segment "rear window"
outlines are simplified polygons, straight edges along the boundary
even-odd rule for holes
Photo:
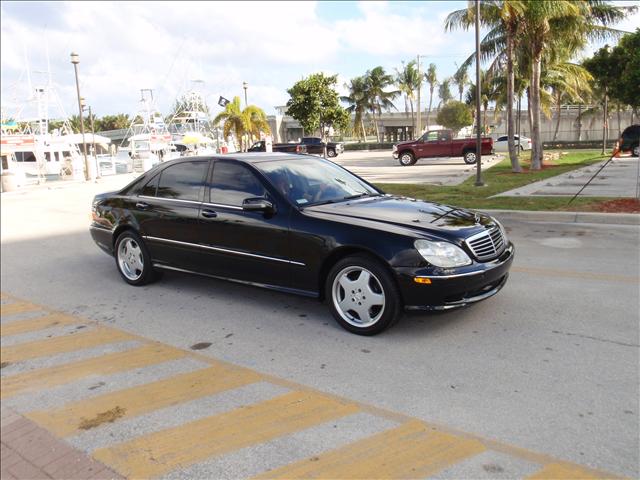
[[[640,125],[635,125],[633,126],[627,127],[623,132],[622,137],[625,139],[630,140],[634,140],[640,138]]]

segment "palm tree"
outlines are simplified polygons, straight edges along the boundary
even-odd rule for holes
[[[438,90],[438,94],[440,98],[440,102],[438,108],[444,105],[453,98],[450,89],[451,78],[445,78],[440,84]]]
[[[459,101],[462,102],[463,93],[465,88],[469,82],[469,78],[467,68],[460,67],[454,74],[452,78],[453,83],[457,86],[459,94]]]
[[[412,122],[412,126],[415,137],[414,100],[414,92],[420,88],[421,84],[421,79],[416,67],[416,61],[411,61],[400,71],[396,70],[396,84],[399,89],[405,96],[405,102],[408,100],[411,110]]]
[[[378,119],[375,123],[377,141],[380,142],[380,134],[378,126],[382,110],[389,110],[392,108],[396,108],[392,101],[401,93],[398,90],[386,91],[390,86],[394,85],[394,80],[393,76],[386,73],[383,67],[377,66],[365,74],[367,95],[369,107],[374,117],[374,121],[377,113]]]
[[[507,97],[506,101],[507,109],[507,127],[508,149],[513,172],[521,172],[521,167],[516,152],[514,138],[514,122],[513,109],[515,76],[514,71],[515,49],[524,8],[524,2],[517,0],[490,0],[480,3],[480,20],[483,26],[487,26],[491,29],[483,41],[481,47],[481,53],[495,54],[498,49],[497,45],[501,45],[500,38],[504,38],[505,48],[503,54],[505,58],[506,70]],[[475,10],[473,2],[469,2],[468,8],[452,12],[445,21],[445,29],[451,30],[458,27],[468,29],[475,23]],[[465,62],[461,68],[468,66],[472,62],[472,57]]]
[[[367,86],[365,77],[361,76],[351,79],[349,84],[345,84],[345,88],[347,88],[349,93],[348,96],[342,96],[341,101],[348,103],[348,107],[345,109],[350,113],[354,113],[354,132],[356,136],[366,142],[366,133],[364,125],[364,116],[368,108]]]
[[[428,111],[426,123],[427,131],[429,128],[429,117],[431,112],[433,95],[435,88],[438,84],[437,76],[436,71],[436,66],[434,63],[430,63],[427,71],[424,75],[426,80],[429,85],[430,94]],[[422,132],[418,132],[419,135]]]
[[[532,136],[534,151],[532,155],[532,169],[540,169],[542,165],[542,144],[540,134],[540,108],[541,78],[543,55],[548,45],[552,47],[561,47],[569,52],[574,53],[585,47],[587,40],[607,38],[617,33],[607,27],[623,18],[628,14],[623,7],[616,7],[599,0],[590,0],[578,3],[567,0],[562,2],[558,0],[543,7],[537,3],[527,4],[526,17],[524,28],[525,35],[530,48],[532,63],[531,85],[532,91],[533,123]]]
[[[219,113],[213,120],[213,125],[217,125],[219,122],[224,121],[223,128],[223,135],[225,138],[233,133],[235,137],[241,144],[241,150],[245,151],[248,147],[248,143],[251,138],[259,137],[261,132],[270,133],[270,129],[264,111],[253,105],[248,106],[242,111],[240,97],[236,96],[232,101],[225,106],[225,110]]]

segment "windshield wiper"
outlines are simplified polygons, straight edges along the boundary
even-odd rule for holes
[[[379,196],[380,194],[375,193],[363,192],[361,193],[360,193],[344,197],[343,198],[342,200],[349,200],[363,197],[370,196]]]

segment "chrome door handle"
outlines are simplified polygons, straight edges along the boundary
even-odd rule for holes
[[[137,202],[136,205],[136,207],[142,210],[145,210],[149,208],[151,206],[147,203],[143,202]]]
[[[204,209],[203,211],[202,209],[201,215],[206,218],[213,218],[217,217],[217,212],[214,211],[209,209]]]

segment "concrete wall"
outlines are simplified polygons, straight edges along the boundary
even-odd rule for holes
[[[560,112],[560,122],[556,141],[595,140],[602,139],[602,112],[592,115],[583,115],[582,126],[578,126],[578,120],[579,111],[584,112],[584,108],[579,110],[577,106],[563,106]],[[286,115],[268,116],[269,122],[274,133],[274,142],[284,142],[297,139],[300,135],[300,124],[292,118]],[[502,135],[506,135],[506,112],[490,110],[486,112],[486,123],[489,127],[489,135],[495,138]],[[380,120],[379,128],[382,133],[385,126],[394,127],[412,127],[411,113],[395,112],[392,113],[383,113]],[[554,109],[550,118],[542,115],[542,142],[553,141],[558,115]],[[610,112],[609,127],[609,139],[614,140],[618,138],[618,114],[615,110]],[[520,115],[520,131],[523,136],[531,137],[527,112],[525,108]],[[620,113],[620,131],[632,123],[632,112],[628,110]],[[437,111],[432,111],[428,119],[429,125],[436,125]],[[425,110],[422,114],[422,129],[426,130],[427,120],[427,114]],[[368,129],[372,122],[365,121],[365,125]],[[638,122],[638,118],[634,117],[633,121]]]

